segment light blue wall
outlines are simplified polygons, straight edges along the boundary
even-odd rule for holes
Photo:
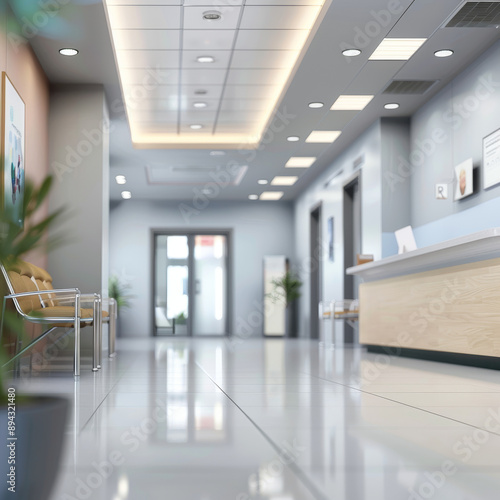
[[[110,214],[110,271],[131,284],[134,296],[131,309],[122,309],[120,324],[125,336],[148,336],[152,335],[151,310],[152,267],[151,228],[178,229],[233,229],[233,318],[232,333],[246,334],[250,328],[252,335],[259,336],[262,332],[263,268],[263,255],[286,255],[293,259],[293,212],[291,202],[212,202],[208,207],[186,221],[181,212],[179,203],[171,202],[130,200],[113,204]]]

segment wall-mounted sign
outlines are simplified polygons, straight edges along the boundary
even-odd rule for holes
[[[483,187],[486,189],[500,183],[500,129],[483,138]]]
[[[448,184],[436,184],[436,188],[435,195],[436,199],[440,200],[444,200],[448,199]]]
[[[473,184],[473,162],[472,158],[463,162],[455,167],[456,184],[454,200],[459,200],[471,195],[473,192],[474,187]]]

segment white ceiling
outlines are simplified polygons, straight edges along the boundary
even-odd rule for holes
[[[458,0],[399,0],[400,14],[377,16],[391,5],[398,5],[397,0],[333,0],[291,81],[257,150],[225,150],[225,156],[210,156],[211,149],[137,149],[132,146],[129,127],[122,104],[122,98],[103,6],[100,0],[75,0],[63,6],[55,23],[51,22],[31,43],[52,83],[100,83],[104,85],[111,110],[114,128],[111,137],[111,175],[124,174],[134,199],[157,199],[190,200],[206,183],[206,169],[197,187],[191,183],[197,167],[212,167],[215,172],[247,170],[240,182],[230,182],[217,191],[217,200],[247,200],[249,194],[259,194],[270,188],[256,183],[258,179],[272,180],[277,175],[299,175],[298,183],[289,187],[273,186],[271,190],[284,191],[284,200],[292,200],[322,171],[330,165],[334,158],[380,116],[407,117],[439,91],[458,73],[475,60],[500,37],[500,30],[493,28],[442,28],[443,24],[464,1]],[[253,12],[246,22],[258,24],[259,30],[241,32],[237,39],[241,50],[266,50],[266,67],[252,70],[252,77],[244,65],[253,60],[253,55],[238,61],[226,83],[223,99],[220,76],[215,68],[202,76],[196,68],[189,69],[189,57],[184,55],[183,82],[188,82],[192,92],[187,92],[183,112],[187,118],[180,125],[196,118],[189,106],[197,98],[194,91],[204,78],[208,93],[202,97],[211,107],[221,102],[216,125],[222,131],[244,130],[252,120],[252,113],[259,113],[264,105],[262,91],[273,91],[272,71],[281,63],[275,52],[286,50],[289,45],[278,30],[263,30],[259,9],[280,3],[286,6],[311,3],[304,0],[246,0],[244,8]],[[172,17],[150,16],[150,22],[167,24],[174,29],[152,31],[136,30],[121,41],[123,50],[137,49],[137,63],[154,58],[155,54],[139,52],[156,45],[159,51],[176,51],[181,39],[178,22],[174,27],[175,13]],[[429,38],[409,61],[376,61],[368,59],[384,38]],[[204,29],[183,32],[182,43],[195,48],[204,40],[212,46],[206,48],[220,51],[221,62],[230,48],[230,29],[209,37]],[[393,79],[439,80],[424,96],[407,95],[388,96],[381,93]],[[363,111],[329,111],[332,105],[341,94],[368,94],[376,96]],[[141,116],[155,116],[166,124],[170,119],[169,102],[161,88],[152,98],[158,101],[155,106],[145,102],[135,111]],[[203,1],[185,0],[182,8],[176,0],[115,0],[123,4],[147,4],[159,9],[195,10]],[[305,143],[306,139],[313,130],[338,130],[343,132],[333,144]],[[177,175],[175,185],[148,183],[148,168],[162,168]],[[286,169],[285,164],[291,156],[309,156],[319,158],[310,168]],[[58,55],[58,49],[64,46],[73,46],[81,50],[78,56],[69,59]],[[345,58],[340,50],[347,46],[359,46],[363,53],[355,58]],[[435,50],[451,47],[456,53],[444,60],[434,57]],[[132,89],[141,68],[128,68],[127,72]],[[177,182],[181,167],[189,167],[188,183]],[[387,111],[382,107],[388,101],[397,101],[402,105],[397,111]],[[111,199],[119,199],[123,187],[112,183]],[[320,109],[309,109],[308,102],[322,101],[326,105]],[[299,142],[287,142],[288,135],[300,136]],[[242,10],[238,3],[232,0],[230,9]],[[172,85],[177,86],[173,67]],[[207,116],[215,111],[206,108]]]

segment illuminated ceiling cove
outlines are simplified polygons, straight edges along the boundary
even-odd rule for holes
[[[150,0],[141,4],[141,0],[105,0],[106,12],[133,142],[136,148],[205,148],[218,147],[244,149],[256,147],[290,79],[311,34],[319,23],[325,0]]]

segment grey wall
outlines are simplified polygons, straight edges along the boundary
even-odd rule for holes
[[[288,203],[258,202],[212,203],[198,214],[191,216],[187,223],[179,208],[179,203],[138,201],[132,199],[112,205],[110,216],[110,271],[132,285],[134,296],[131,309],[122,309],[120,323],[123,336],[152,336],[151,309],[152,267],[151,228],[176,229],[233,229],[233,333],[246,334],[250,324],[255,324],[250,334],[262,335],[262,318],[260,312],[263,296],[263,255],[281,254],[293,258],[294,231],[292,205]]]
[[[362,252],[374,254],[376,259],[380,259],[382,254],[382,235],[381,126],[379,120],[342,154],[295,202],[295,235],[296,265],[303,281],[303,294],[299,302],[299,336],[309,337],[310,314],[317,314],[317,311],[309,311],[310,275],[309,277],[310,261],[309,248],[310,220],[309,215],[312,207],[318,203],[322,202],[322,229],[323,253],[321,257],[323,297],[328,300],[342,297],[344,284],[343,239],[343,185],[353,174],[353,162],[363,154],[364,162],[361,168],[362,237]],[[327,222],[330,217],[334,217],[334,262],[328,260]],[[344,171],[334,179],[329,186],[325,187],[331,177],[340,170]]]
[[[476,194],[459,201],[453,201],[454,179],[454,167],[470,157],[481,174],[482,139],[500,127],[500,41],[490,49],[475,63],[457,77],[442,91],[424,106],[411,119],[411,139],[413,160],[413,169],[411,179],[412,223],[416,230],[417,244],[422,246],[458,236],[488,227],[500,225],[498,198],[500,194],[500,185],[486,191],[482,189],[482,179],[480,175]],[[449,200],[435,200],[435,183],[449,183]]]
[[[65,86],[52,89],[50,99],[49,132],[49,165],[55,181],[50,198],[50,210],[65,208],[65,220],[60,226],[67,240],[66,244],[59,248],[50,252],[48,260],[48,270],[52,275],[56,286],[60,288],[77,287],[86,293],[96,292],[107,288],[108,247],[109,181],[109,144],[108,137],[109,129],[104,92],[102,86]]]

